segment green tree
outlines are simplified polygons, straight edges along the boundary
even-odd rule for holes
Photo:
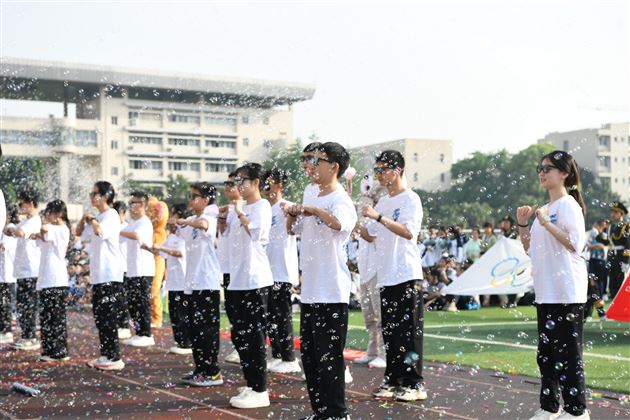
[[[0,167],[0,183],[7,203],[15,203],[17,200],[17,193],[22,190],[27,189],[32,189],[38,192],[43,201],[46,193],[52,193],[53,195],[57,192],[48,190],[46,183],[47,178],[46,161],[37,159],[33,159],[3,158]]]
[[[177,203],[186,203],[188,194],[190,190],[190,184],[188,180],[180,174],[176,175],[174,178],[172,174],[169,174],[168,179],[165,185],[165,189],[166,193],[164,198],[168,205],[170,206]]]
[[[283,194],[285,199],[295,202],[302,202],[303,193],[304,189],[309,182],[308,178],[304,175],[301,162],[303,145],[301,139],[298,138],[294,143],[290,144],[288,148],[284,149],[273,149],[270,153],[270,157],[261,164],[266,171],[275,168],[279,168],[286,171],[288,178]]]

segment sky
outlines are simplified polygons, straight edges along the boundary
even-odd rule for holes
[[[291,81],[313,84],[317,90],[312,100],[294,105],[295,135],[305,138],[315,132],[323,139],[354,146],[404,138],[452,139],[456,161],[477,150],[487,152],[505,148],[515,153],[551,132],[597,127],[604,123],[630,121],[630,2],[625,0],[569,1],[467,1],[362,2],[258,1],[189,2],[0,1],[0,56],[99,64],[201,73],[210,75]],[[2,115],[49,114],[36,107],[24,108],[3,100]]]

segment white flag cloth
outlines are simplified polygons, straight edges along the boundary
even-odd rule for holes
[[[514,294],[524,292],[533,288],[533,279],[531,275],[531,261],[519,240],[501,238],[475,263],[464,272],[454,281],[442,290],[442,294],[461,295],[471,295]]]

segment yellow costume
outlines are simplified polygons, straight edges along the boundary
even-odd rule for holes
[[[150,197],[148,204],[148,210],[147,214],[153,225],[154,232],[153,235],[153,243],[161,246],[166,239],[167,235],[165,228],[169,217],[168,205],[154,197]],[[159,256],[155,256],[156,271],[153,280],[151,291],[151,324],[161,326],[163,321],[161,293],[162,284],[165,278],[165,273],[166,269],[164,259]]]

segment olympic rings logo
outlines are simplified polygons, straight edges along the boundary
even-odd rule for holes
[[[530,280],[529,276],[524,276],[524,278],[519,278],[527,269],[528,262],[526,261],[521,262],[517,257],[509,257],[497,263],[491,270],[491,274],[492,278],[490,283],[492,287],[499,287],[508,284],[512,287],[519,287],[528,283]]]

